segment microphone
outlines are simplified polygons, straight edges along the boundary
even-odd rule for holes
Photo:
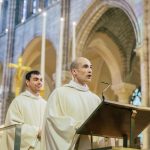
[[[111,84],[103,81],[99,83],[102,83],[106,85],[107,85],[102,91],[102,101],[106,100],[105,99],[104,92],[108,91],[107,90],[111,85]]]
[[[99,82],[104,84],[111,85],[109,83],[103,81]]]

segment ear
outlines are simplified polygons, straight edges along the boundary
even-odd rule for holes
[[[76,76],[77,70],[76,69],[72,69],[72,71],[71,71],[74,77],[75,74]]]
[[[26,81],[26,85],[28,86],[29,85],[29,81],[27,79]]]

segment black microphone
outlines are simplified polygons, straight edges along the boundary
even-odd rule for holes
[[[102,99],[104,102],[105,99],[104,92],[108,91],[107,90],[111,85],[111,84],[103,81],[99,83],[101,83],[108,85],[102,90]]]
[[[102,81],[103,82],[99,82],[104,84],[111,85],[109,83]]]

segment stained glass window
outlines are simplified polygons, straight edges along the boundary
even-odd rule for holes
[[[141,87],[137,87],[139,88],[136,88],[133,92],[131,99],[131,103],[136,106],[140,106],[141,104]]]

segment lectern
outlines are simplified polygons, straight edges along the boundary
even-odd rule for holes
[[[89,117],[81,126],[77,131],[77,134],[90,135],[91,135],[91,142],[92,140],[92,136],[99,136],[108,137],[119,138],[123,138],[123,146],[127,148],[127,142],[129,138],[131,148],[134,148],[134,141],[137,136],[149,125],[150,121],[150,108],[144,107],[138,107],[128,104],[123,104],[106,100],[101,103]],[[92,143],[91,146],[92,148]]]

